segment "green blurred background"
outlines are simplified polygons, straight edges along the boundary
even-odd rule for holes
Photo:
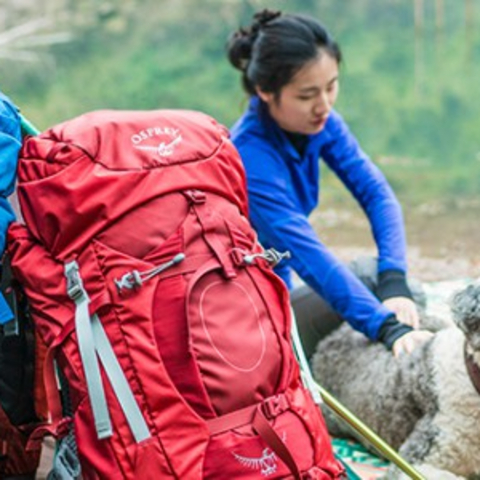
[[[366,150],[385,172],[404,204],[416,204],[430,198],[477,197],[480,193],[480,5],[479,0],[302,0],[294,1],[214,0],[103,1],[95,0],[0,0],[0,88],[18,104],[25,115],[41,129],[90,110],[108,108],[132,109],[173,108],[199,109],[212,115],[227,126],[231,125],[245,107],[245,96],[241,89],[239,74],[228,63],[225,56],[225,41],[232,30],[249,22],[253,13],[263,7],[310,14],[324,22],[340,43],[345,60],[341,73],[341,92],[337,106]],[[327,175],[327,184],[336,182]]]

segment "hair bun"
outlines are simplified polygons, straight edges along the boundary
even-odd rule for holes
[[[233,33],[228,40],[227,47],[228,57],[232,65],[240,71],[246,71],[251,57],[251,55],[253,40],[250,30],[242,28]]]
[[[252,23],[249,27],[244,28],[240,28],[231,35],[227,43],[227,53],[231,64],[239,70],[245,72],[248,68],[251,58],[253,46],[262,27],[263,27],[273,20],[283,15],[280,11],[276,11],[265,9],[258,12],[254,15]]]
[[[270,10],[265,8],[264,10],[260,11],[255,14],[253,18],[254,20],[252,24],[252,30],[256,32],[257,31],[270,22],[274,20],[282,15],[281,11]]]

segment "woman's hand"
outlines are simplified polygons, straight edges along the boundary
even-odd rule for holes
[[[403,354],[409,354],[416,348],[428,340],[433,336],[433,333],[425,330],[414,330],[402,336],[394,342],[392,349],[393,353],[396,358]]]
[[[416,305],[410,298],[404,297],[392,297],[388,299],[383,301],[383,304],[393,312],[395,313],[397,319],[401,322],[414,328],[415,329],[419,329],[419,316]]]

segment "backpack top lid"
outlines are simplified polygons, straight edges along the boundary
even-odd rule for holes
[[[54,256],[64,259],[78,251],[95,235],[127,212],[158,196],[176,191],[197,189],[222,195],[237,205],[243,215],[248,216],[245,177],[241,160],[229,137],[227,129],[203,113],[184,110],[121,111],[113,110],[102,110],[85,114],[55,126],[37,136],[27,138],[21,150],[18,172],[18,196],[23,218],[30,231]]]

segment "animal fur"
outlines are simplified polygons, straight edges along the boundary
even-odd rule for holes
[[[469,286],[454,296],[451,308],[455,325],[438,331],[431,340],[415,350],[411,355],[404,355],[397,359],[381,344],[369,342],[365,337],[345,324],[319,343],[313,359],[313,372],[319,383],[394,448],[430,480],[445,480],[459,478],[475,478],[480,472],[480,395],[475,389],[467,373],[464,358],[465,339],[476,362],[480,365],[480,282]],[[331,413],[325,412],[330,432],[337,436],[347,436],[353,432],[345,423],[334,419]],[[387,474],[388,479],[403,478],[399,471],[393,469]]]

